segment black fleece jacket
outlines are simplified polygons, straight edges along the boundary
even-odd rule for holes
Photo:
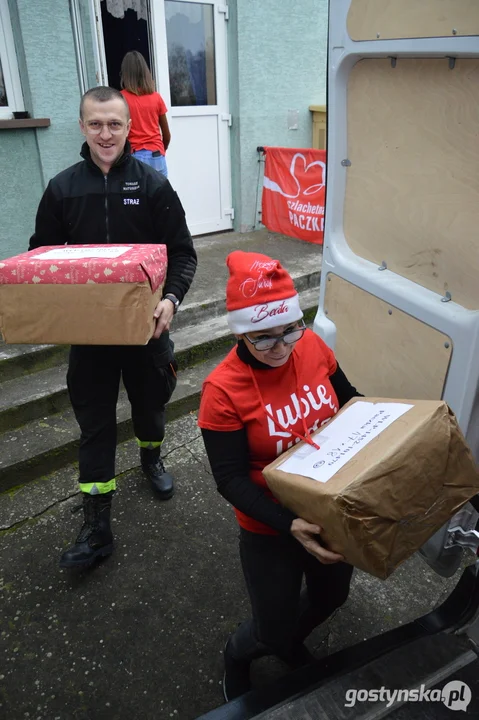
[[[262,487],[252,482],[249,476],[249,454],[246,428],[242,430],[223,432],[202,429],[202,434],[207,454],[218,490],[224,498],[243,513],[281,532],[289,532],[292,522],[298,516],[269,497]],[[340,409],[355,396],[363,396],[349,382],[338,363],[335,373],[329,378],[337,396]],[[267,369],[271,366],[262,363],[252,356],[244,342],[240,341],[237,348],[238,358],[254,368]]]
[[[105,177],[97,165],[92,161],[87,143],[83,144],[81,154],[84,160],[59,173],[49,182],[38,208],[34,233],[30,240],[29,250],[46,245],[81,244],[163,244],[167,246],[168,268],[163,294],[173,293],[181,302],[190,286],[196,270],[197,258],[180,200],[168,181],[162,174],[131,156],[130,146],[127,140],[124,153]]]

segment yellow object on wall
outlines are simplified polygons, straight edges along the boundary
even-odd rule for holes
[[[315,149],[326,149],[326,105],[313,105],[308,108],[312,112],[313,118],[312,147]]]

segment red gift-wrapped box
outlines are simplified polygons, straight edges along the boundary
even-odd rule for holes
[[[145,345],[152,336],[154,329],[153,311],[161,298],[167,269],[167,246],[150,244],[118,245],[104,245],[44,246],[0,262],[0,330],[6,343],[53,344],[129,345]]]

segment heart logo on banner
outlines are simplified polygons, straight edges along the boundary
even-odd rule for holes
[[[277,183],[266,176],[264,178],[264,188],[280,193],[282,196],[293,199],[297,198],[301,194],[307,196],[312,195],[320,191],[325,186],[324,178],[326,167],[324,162],[317,160],[307,164],[306,157],[301,153],[296,153],[292,159],[290,169],[290,174],[296,189],[295,194],[290,194],[284,191]],[[312,167],[320,166],[322,170],[322,182],[313,184],[302,191],[300,182],[298,176],[305,181],[304,177]]]
[[[297,172],[299,174],[306,175],[310,169],[316,166],[320,166],[322,169],[322,182],[311,185],[304,190],[302,194],[305,195],[311,195],[317,192],[324,187],[324,175],[326,166],[324,162],[317,160],[306,165],[306,157],[302,154],[298,153],[293,156],[290,171],[291,174],[298,186],[298,190],[300,190],[300,184],[297,178]],[[302,160],[302,168],[296,168],[297,164],[301,162]]]

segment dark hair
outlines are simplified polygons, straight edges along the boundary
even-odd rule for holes
[[[144,57],[139,51],[130,51],[124,56],[121,67],[121,86],[125,89],[137,95],[145,95],[155,92],[155,84],[152,75]]]
[[[89,89],[82,97],[80,104],[80,118],[83,119],[83,112],[85,100],[89,98],[98,102],[106,102],[115,99],[119,99],[124,103],[128,118],[129,120],[130,116],[128,104],[122,94],[114,88],[106,86],[100,86]]]

